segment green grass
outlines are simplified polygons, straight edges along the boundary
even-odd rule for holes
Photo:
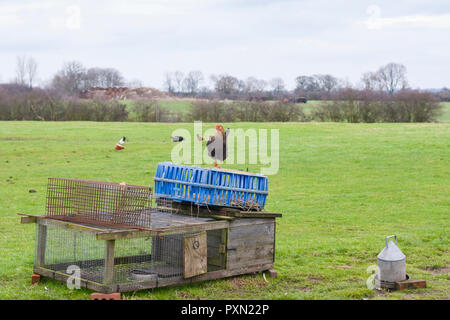
[[[239,299],[363,299],[449,299],[450,209],[450,124],[357,124],[323,123],[237,123],[224,125],[233,128],[280,128],[280,169],[278,174],[270,177],[270,193],[266,210],[285,214],[277,223],[276,263],[278,278],[265,281],[261,275],[250,275],[178,287],[158,289],[124,294],[125,299]],[[69,291],[63,283],[48,279],[36,286],[30,286],[34,245],[34,226],[20,224],[17,212],[44,214],[47,177],[69,177],[152,185],[156,163],[170,159],[171,148],[170,135],[175,128],[183,127],[193,131],[192,124],[66,122],[0,122],[0,299],[88,299],[91,292],[86,289]],[[428,288],[378,294],[366,288],[366,268],[376,263],[376,256],[384,245],[384,236],[397,234],[400,247],[407,256],[407,273],[414,279],[426,279]],[[130,139],[124,151],[116,152],[112,147],[123,134]],[[256,172],[259,166],[253,165],[248,168]],[[28,189],[35,189],[38,193],[29,193]]]
[[[442,122],[450,122],[450,102],[444,102],[440,104],[444,105],[443,106],[442,112],[443,112],[439,119]]]

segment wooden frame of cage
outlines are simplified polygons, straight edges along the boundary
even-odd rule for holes
[[[51,226],[88,233],[95,236],[97,240],[105,242],[105,251],[104,284],[87,280],[81,279],[81,286],[98,292],[108,293],[134,291],[169,286],[182,285],[190,283],[223,278],[272,269],[275,259],[275,218],[281,216],[280,214],[271,214],[260,216],[249,212],[250,217],[228,217],[228,219],[211,219],[207,220],[199,218],[195,219],[194,223],[188,223],[183,219],[184,215],[179,215],[178,221],[172,221],[170,226],[153,230],[125,229],[106,229],[90,225],[82,224],[53,219],[41,216],[21,214],[21,223],[38,223],[36,260],[33,273],[60,281],[67,281],[69,275],[42,267],[45,256],[46,232],[47,226]],[[178,233],[200,232],[209,230],[222,230],[222,238],[224,242],[223,253],[224,259],[224,268],[188,278],[181,276],[122,284],[112,284],[113,275],[116,259],[114,254],[115,240],[168,235]]]

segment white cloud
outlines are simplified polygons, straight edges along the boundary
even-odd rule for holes
[[[227,73],[243,78],[250,76],[267,79],[277,76],[283,77],[286,83],[292,84],[298,74],[330,73],[343,78],[349,76],[352,81],[357,82],[363,72],[375,69],[383,64],[393,61],[406,64],[412,85],[426,86],[450,86],[450,65],[447,60],[450,53],[450,45],[441,39],[447,39],[450,8],[449,0],[376,0],[377,4],[383,8],[383,16],[379,7],[372,7],[366,14],[367,2],[358,0],[152,0],[0,0],[0,69],[4,81],[14,76],[15,56],[25,54],[35,57],[39,64],[39,74],[44,79],[49,78],[65,61],[78,60],[86,66],[116,67],[128,78],[139,78],[149,86],[162,86],[164,71],[181,70],[185,72],[196,69],[202,70],[207,79],[211,73]],[[72,6],[80,10],[68,10]],[[438,78],[435,70],[441,71]]]
[[[67,6],[64,15],[60,15],[50,18],[50,25],[54,28],[60,29],[77,30],[81,29],[81,10],[79,6]]]
[[[366,12],[369,16],[365,23],[368,29],[379,29],[395,27],[406,28],[436,28],[445,29],[450,28],[450,14],[434,15],[411,15],[401,16],[386,18],[381,17],[381,7],[374,5],[372,5],[367,8]]]

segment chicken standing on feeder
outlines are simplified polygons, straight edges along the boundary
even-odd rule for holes
[[[125,143],[126,139],[125,135],[115,146],[116,151],[117,150],[121,150],[126,148],[122,145]]]
[[[222,161],[222,163],[226,159],[228,154],[227,149],[227,137],[230,131],[229,127],[225,132],[222,125],[216,124],[216,134],[210,137],[206,144],[208,152],[208,154],[211,158],[215,160],[214,167],[220,168],[220,165],[218,165],[217,161]],[[198,135],[197,136],[198,141],[203,141],[206,139]]]

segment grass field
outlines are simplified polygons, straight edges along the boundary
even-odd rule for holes
[[[443,106],[442,112],[443,112],[440,118],[439,117],[439,121],[444,122],[450,122],[450,102],[444,102],[446,103],[441,103]]]
[[[279,277],[266,283],[261,275],[251,275],[184,286],[125,294],[124,299],[260,299],[450,299],[450,124],[351,124],[329,123],[236,123],[224,127],[280,129],[280,169],[277,175],[270,176],[270,193],[266,210],[285,214],[277,223],[276,269]],[[157,162],[168,160],[173,146],[169,137],[174,129],[181,127],[193,130],[190,124],[65,122],[0,122],[0,299],[88,299],[91,292],[87,290],[68,290],[62,283],[47,279],[37,286],[30,286],[34,245],[34,226],[20,224],[17,212],[44,214],[45,192],[48,177],[69,177],[152,185]],[[414,279],[426,279],[428,287],[424,289],[377,293],[366,288],[367,268],[376,263],[376,257],[384,245],[384,236],[397,234],[400,247],[407,257],[407,273]],[[123,134],[130,139],[125,151],[117,152],[112,148]],[[248,167],[256,172],[258,165]],[[37,193],[28,193],[29,189],[36,189]]]
[[[160,100],[159,103],[161,107],[171,112],[185,114],[189,113],[191,106],[191,101],[175,100],[176,101]],[[310,115],[312,111],[320,105],[324,101],[316,100],[311,100],[304,104],[299,104],[302,108],[306,115]],[[442,114],[438,117],[437,121],[442,122],[450,122],[450,102],[442,102],[441,105],[443,106],[442,110]],[[132,108],[133,101],[124,101],[128,108],[130,112],[130,117],[134,119],[134,114]]]

